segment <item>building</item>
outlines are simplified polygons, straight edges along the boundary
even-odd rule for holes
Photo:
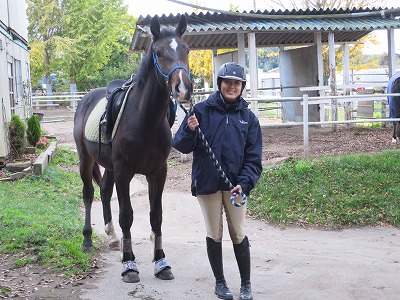
[[[8,127],[12,114],[18,114],[24,121],[32,114],[30,91],[30,73],[28,39],[26,7],[25,0],[0,0],[0,97],[0,165],[6,163],[10,158],[10,148],[8,136]]]

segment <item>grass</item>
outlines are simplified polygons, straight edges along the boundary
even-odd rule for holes
[[[399,182],[400,166],[400,151],[387,151],[382,153],[373,155],[349,155],[337,157],[327,157],[318,159],[292,160],[276,167],[269,168],[264,171],[248,203],[249,213],[256,217],[281,226],[291,225],[310,226],[332,229],[337,229],[358,226],[373,226],[387,224],[399,227],[400,223],[400,186]]]
[[[76,154],[67,148],[58,148],[57,153],[52,162],[41,176],[29,175],[20,180],[11,182],[0,182],[0,252],[13,253],[16,265],[20,267],[29,264],[36,263],[46,266],[53,266],[60,270],[66,275],[73,275],[85,272],[91,265],[92,258],[90,254],[81,252],[83,220],[81,212],[81,190],[82,186],[79,174],[66,170],[67,166],[76,165],[78,160]]]

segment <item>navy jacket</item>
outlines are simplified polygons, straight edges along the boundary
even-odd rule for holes
[[[194,111],[199,123],[200,128],[225,173],[234,186],[241,184],[244,193],[248,196],[257,183],[262,171],[262,139],[261,130],[258,119],[248,108],[248,103],[242,98],[234,105],[227,109],[219,91],[210,95],[208,99],[199,103],[194,106]],[[226,191],[230,190],[228,186],[218,172],[196,132],[191,131],[187,125],[187,116],[186,116],[176,134],[173,140],[173,147],[183,153],[187,154],[193,151],[192,178],[191,192],[193,196],[213,194],[220,190]]]

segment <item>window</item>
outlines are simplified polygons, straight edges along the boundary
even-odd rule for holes
[[[22,70],[21,61],[19,60],[15,60],[15,72],[16,90],[16,99],[18,104],[21,105],[23,102],[23,89]]]
[[[14,85],[14,77],[13,64],[9,62],[6,64],[8,64],[7,69],[8,67],[8,77],[9,87],[10,103],[11,111],[14,112],[15,108],[15,104]]]

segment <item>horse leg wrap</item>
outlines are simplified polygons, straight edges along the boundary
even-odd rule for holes
[[[156,236],[154,232],[152,232],[150,237],[152,242],[153,242],[154,250],[153,262],[155,262],[154,271],[154,273],[156,276],[166,268],[171,269],[171,267],[165,258],[162,258],[156,261],[156,251],[158,250],[162,250],[162,236]]]
[[[121,274],[121,276],[122,276],[131,271],[133,271],[139,274],[139,272],[136,263],[133,261],[125,261],[127,262],[123,262],[123,270]]]

